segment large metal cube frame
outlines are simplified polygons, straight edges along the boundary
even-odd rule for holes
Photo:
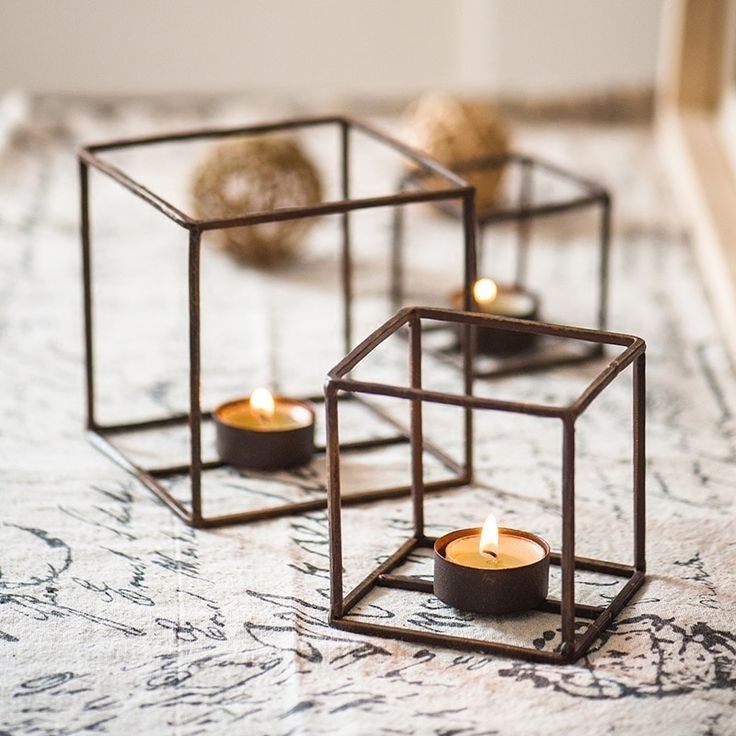
[[[530,249],[533,243],[533,225],[538,220],[565,214],[597,211],[599,219],[596,248],[590,250],[597,261],[596,297],[595,310],[590,322],[599,330],[607,330],[612,204],[610,192],[600,184],[535,156],[516,152],[486,156],[450,164],[450,168],[460,175],[501,168],[518,170],[518,190],[513,201],[500,203],[477,213],[478,233],[478,264],[475,269],[483,276],[483,263],[488,261],[488,234],[497,224],[512,223],[516,226],[514,275],[513,284],[517,287],[526,287]],[[521,354],[501,358],[496,366],[485,370],[476,362],[475,376],[489,378],[589,361],[602,356],[603,344],[591,344],[580,350],[563,354],[536,349]],[[391,253],[391,292],[394,309],[398,310],[405,305],[405,241],[406,224],[403,210],[394,210],[393,235]],[[575,188],[575,192],[559,200],[545,201],[534,197],[534,181],[541,173]],[[425,187],[429,174],[417,169],[401,178],[400,188],[410,190]],[[438,207],[451,217],[462,219],[462,211],[452,203],[437,203]],[[456,358],[442,351],[434,351],[435,356],[456,363]]]
[[[401,310],[366,339],[329,372],[325,388],[328,438],[328,503],[331,594],[329,625],[349,631],[431,645],[440,645],[546,662],[571,662],[583,656],[641,586],[645,578],[645,341],[630,335],[424,307],[408,307]],[[472,410],[511,412],[557,420],[562,424],[561,550],[551,553],[551,563],[561,569],[561,600],[547,599],[540,610],[561,615],[561,647],[555,651],[544,651],[493,641],[461,637],[350,619],[351,610],[377,586],[433,593],[432,581],[393,573],[416,548],[431,547],[436,539],[425,535],[423,460],[423,402],[462,407],[471,442],[467,449],[468,484],[472,484]],[[343,567],[340,458],[338,396],[344,393],[390,397],[411,401],[410,422],[413,535],[345,595]],[[472,326],[552,336],[623,348],[571,404],[562,406],[521,402],[473,396],[472,388],[472,361],[465,360],[463,394],[446,393],[422,389],[422,321],[462,325],[469,343]],[[576,421],[603,390],[630,365],[633,372],[633,564],[575,556],[575,441]],[[400,386],[349,379],[350,372],[387,338],[409,327],[409,386]],[[575,569],[597,572],[628,580],[607,606],[584,605],[575,600]],[[576,617],[593,621],[584,632],[576,636]]]
[[[342,217],[340,258],[344,351],[352,349],[353,264],[351,254],[350,215],[352,211],[384,207],[397,208],[420,202],[456,202],[463,214],[463,247],[462,258],[465,285],[473,284],[476,276],[474,189],[461,178],[429,157],[414,150],[364,122],[343,116],[295,118],[267,124],[228,128],[209,128],[169,134],[118,140],[79,148],[78,155],[80,186],[82,262],[83,266],[86,397],[86,429],[90,441],[105,454],[136,477],[186,523],[194,527],[210,527],[249,522],[326,507],[326,498],[228,514],[208,516],[202,512],[202,475],[205,470],[223,466],[219,461],[202,461],[201,423],[211,418],[211,411],[203,410],[200,397],[201,354],[200,339],[200,265],[202,236],[205,232],[265,223],[338,214]],[[90,167],[106,175],[181,227],[188,235],[189,393],[189,412],[115,424],[98,422],[95,384],[92,240],[90,225],[89,172]],[[167,143],[240,136],[255,136],[323,126],[336,129],[340,136],[339,178],[342,199],[311,205],[248,213],[230,219],[197,219],[185,213],[102,157],[105,152]],[[427,173],[440,178],[445,186],[435,191],[407,191],[366,198],[351,198],[351,136],[356,132],[363,134],[408,160]],[[190,434],[190,461],[186,464],[162,467],[141,467],[116,444],[115,437],[129,432],[158,430],[177,425],[188,425]],[[362,402],[392,428],[392,435],[344,444],[342,451],[362,451],[408,441],[408,430],[366,401]],[[452,473],[452,477],[435,483],[432,488],[441,489],[464,484],[468,470],[447,457],[439,448],[429,448]],[[161,480],[189,475],[190,509],[173,497]],[[350,498],[350,504],[407,494],[412,490],[408,486],[367,490]],[[323,401],[323,395],[316,390],[310,400]]]

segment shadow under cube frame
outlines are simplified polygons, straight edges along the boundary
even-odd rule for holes
[[[329,372],[326,388],[330,578],[330,625],[344,630],[429,645],[440,645],[552,663],[570,662],[582,657],[645,581],[645,343],[641,338],[629,335],[423,307],[405,307],[359,345]],[[432,548],[435,539],[425,535],[423,457],[426,446],[423,435],[423,401],[463,408],[466,436],[473,438],[472,410],[494,410],[562,420],[561,552],[552,552],[550,561],[561,568],[561,600],[546,599],[540,610],[561,615],[561,646],[555,652],[497,642],[373,623],[350,618],[351,610],[377,586],[433,594],[432,581],[393,572],[418,548]],[[413,535],[345,596],[343,586],[342,531],[338,395],[345,392],[410,400],[410,422]],[[465,359],[463,395],[422,389],[422,321],[461,324],[466,343],[471,341],[471,326],[516,331],[622,347],[623,351],[608,364],[574,402],[567,406],[527,403],[472,396],[472,360]],[[575,427],[576,421],[597,396],[630,365],[633,369],[633,565],[575,556]],[[353,380],[346,376],[389,336],[409,328],[409,383],[408,387]],[[623,587],[607,606],[584,605],[575,601],[575,568],[627,579]],[[465,448],[469,485],[473,476],[472,440]],[[576,617],[593,621],[582,634],[576,636]]]
[[[355,210],[385,207],[400,208],[409,204],[424,202],[457,201],[462,212],[464,281],[467,286],[474,282],[476,261],[474,189],[460,177],[428,157],[406,146],[367,124],[344,116],[325,116],[291,119],[269,124],[222,129],[212,128],[172,134],[126,139],[82,147],[78,153],[80,180],[81,234],[84,298],[86,397],[86,429],[90,441],[106,455],[137,478],[187,524],[200,528],[252,522],[279,516],[326,508],[326,498],[228,514],[208,516],[202,511],[202,471],[222,466],[220,461],[205,462],[202,458],[201,427],[203,420],[211,419],[211,412],[202,410],[200,396],[200,252],[202,234],[208,231],[296,219],[339,214],[342,218],[341,271],[344,353],[352,348],[353,265],[351,256],[350,213]],[[100,424],[96,415],[92,280],[92,245],[90,225],[89,174],[90,166],[108,176],[188,232],[189,390],[189,412],[116,424]],[[338,128],[340,136],[340,186],[342,199],[311,205],[244,214],[235,218],[205,220],[192,218],[100,156],[104,152],[156,144],[277,133],[320,126]],[[440,178],[448,186],[436,191],[403,191],[382,196],[355,199],[350,196],[351,134],[355,130],[403,156],[428,174]],[[144,468],[135,463],[115,442],[115,437],[130,432],[160,429],[188,424],[190,433],[190,460],[187,464]],[[343,444],[341,451],[363,451],[408,441],[408,431],[378,407],[360,400],[396,432],[384,437]],[[449,458],[439,447],[428,447],[429,451],[452,473],[452,477],[427,484],[427,490],[440,490],[466,484],[469,469]],[[412,489],[409,485],[361,492],[346,499],[345,503],[359,503],[408,494]],[[162,480],[189,475],[191,508],[187,507],[173,496]],[[313,401],[324,401],[323,394],[307,397]],[[469,345],[464,351],[471,360]],[[471,307],[466,297],[465,308]]]
[[[612,203],[610,193],[601,185],[534,156],[512,152],[504,154],[481,157],[453,164],[449,167],[461,176],[488,170],[517,168],[519,184],[515,202],[496,206],[476,213],[478,228],[478,272],[484,276],[481,267],[485,259],[486,232],[492,227],[504,223],[516,224],[514,287],[524,287],[526,283],[533,222],[538,219],[595,208],[599,213],[598,248],[598,287],[597,302],[592,323],[601,331],[607,328]],[[592,344],[567,353],[545,351],[543,347],[533,348],[518,355],[504,356],[492,367],[484,368],[476,361],[475,377],[491,378],[589,361],[600,357],[604,350],[603,344]],[[405,221],[403,209],[396,209],[393,214],[391,257],[391,300],[395,311],[405,305]],[[573,186],[577,193],[552,201],[534,201],[534,176],[540,172]],[[429,176],[426,172],[415,170],[402,177],[399,184],[401,190],[420,188]],[[435,357],[458,365],[457,349],[431,350]],[[435,205],[451,217],[462,219],[462,211],[451,203],[439,202]],[[436,330],[445,328],[433,325]]]

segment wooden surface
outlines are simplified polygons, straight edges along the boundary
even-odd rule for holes
[[[736,169],[733,152],[736,147],[736,130],[724,130],[723,121],[734,118],[727,112],[733,104],[732,93],[733,48],[736,35],[736,4],[731,0],[674,0],[666,6],[663,25],[661,83],[658,95],[657,123],[663,160],[669,171],[673,189],[688,220],[692,245],[712,304],[731,355],[736,359]]]

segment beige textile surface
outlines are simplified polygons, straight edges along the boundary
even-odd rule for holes
[[[238,123],[271,118],[275,113],[236,102],[167,105],[52,102],[37,106],[0,152],[0,494],[0,734],[136,733],[365,734],[716,734],[736,733],[736,471],[736,377],[729,366],[653,152],[646,129],[572,124],[522,127],[515,144],[608,184],[616,197],[616,227],[612,266],[611,329],[640,334],[648,340],[648,582],[588,657],[572,666],[550,666],[352,635],[328,628],[327,524],[324,511],[216,531],[191,531],[136,482],[92,448],[83,437],[81,310],[76,168],[72,151],[77,142],[211,123]],[[186,406],[185,234],[127,194],[93,177],[99,387],[106,417],[112,420],[166,413]],[[204,401],[208,406],[275,378],[280,390],[318,392],[325,372],[340,356],[335,218],[313,229],[304,259],[276,272],[245,271],[215,249],[204,249]],[[434,496],[428,502],[429,534],[477,523],[491,510],[507,525],[532,529],[559,546],[559,427],[485,415],[478,418],[477,486]],[[630,562],[630,384],[617,381],[584,418],[578,434],[579,552]],[[545,292],[544,313],[560,321],[590,323],[595,267],[595,218],[553,219],[536,227],[530,279]],[[448,609],[430,595],[380,590],[361,603],[357,614],[375,621],[554,648],[559,640],[559,618],[537,612],[511,620],[484,619]],[[411,210],[410,300],[440,303],[459,280],[458,225],[423,208]],[[323,495],[324,465],[319,457],[309,469],[271,479],[252,479],[224,469],[207,475],[204,502],[228,510]],[[346,512],[347,576],[353,582],[397,547],[410,528],[407,502],[389,501]],[[357,335],[361,337],[386,317],[387,212],[355,216]],[[607,362],[479,385],[482,393],[553,401],[574,396]],[[182,198],[192,159],[176,149],[127,154],[126,166],[166,193]],[[406,447],[349,459],[348,476],[357,488],[406,476]],[[400,167],[383,152],[360,141],[356,174],[367,194],[384,190]],[[145,462],[186,452],[186,436],[141,436],[133,449]],[[399,340],[366,369],[383,378],[406,379],[405,345]],[[461,448],[455,419],[427,414],[427,433],[452,452]],[[583,601],[605,601],[620,583],[581,575],[576,588]],[[321,161],[328,190],[335,185],[332,142],[320,134],[306,143]],[[454,387],[458,377],[448,365],[428,358],[424,378],[430,386]],[[494,239],[498,260],[486,258],[486,271],[506,268],[513,231],[503,228]],[[382,431],[365,417],[346,414],[345,435]],[[426,557],[410,563],[426,574]],[[211,435],[205,432],[205,453],[212,454]]]

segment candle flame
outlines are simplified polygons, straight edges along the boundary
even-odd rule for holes
[[[496,283],[490,278],[481,278],[474,283],[473,290],[473,296],[476,302],[480,304],[490,304],[495,300],[498,294],[498,288]]]
[[[499,534],[497,521],[494,515],[490,514],[486,519],[483,525],[480,537],[479,546],[479,551],[481,555],[498,558],[499,552]]]
[[[274,415],[275,409],[275,402],[271,392],[264,388],[256,388],[250,396],[249,403],[252,410],[262,419],[270,418]]]

